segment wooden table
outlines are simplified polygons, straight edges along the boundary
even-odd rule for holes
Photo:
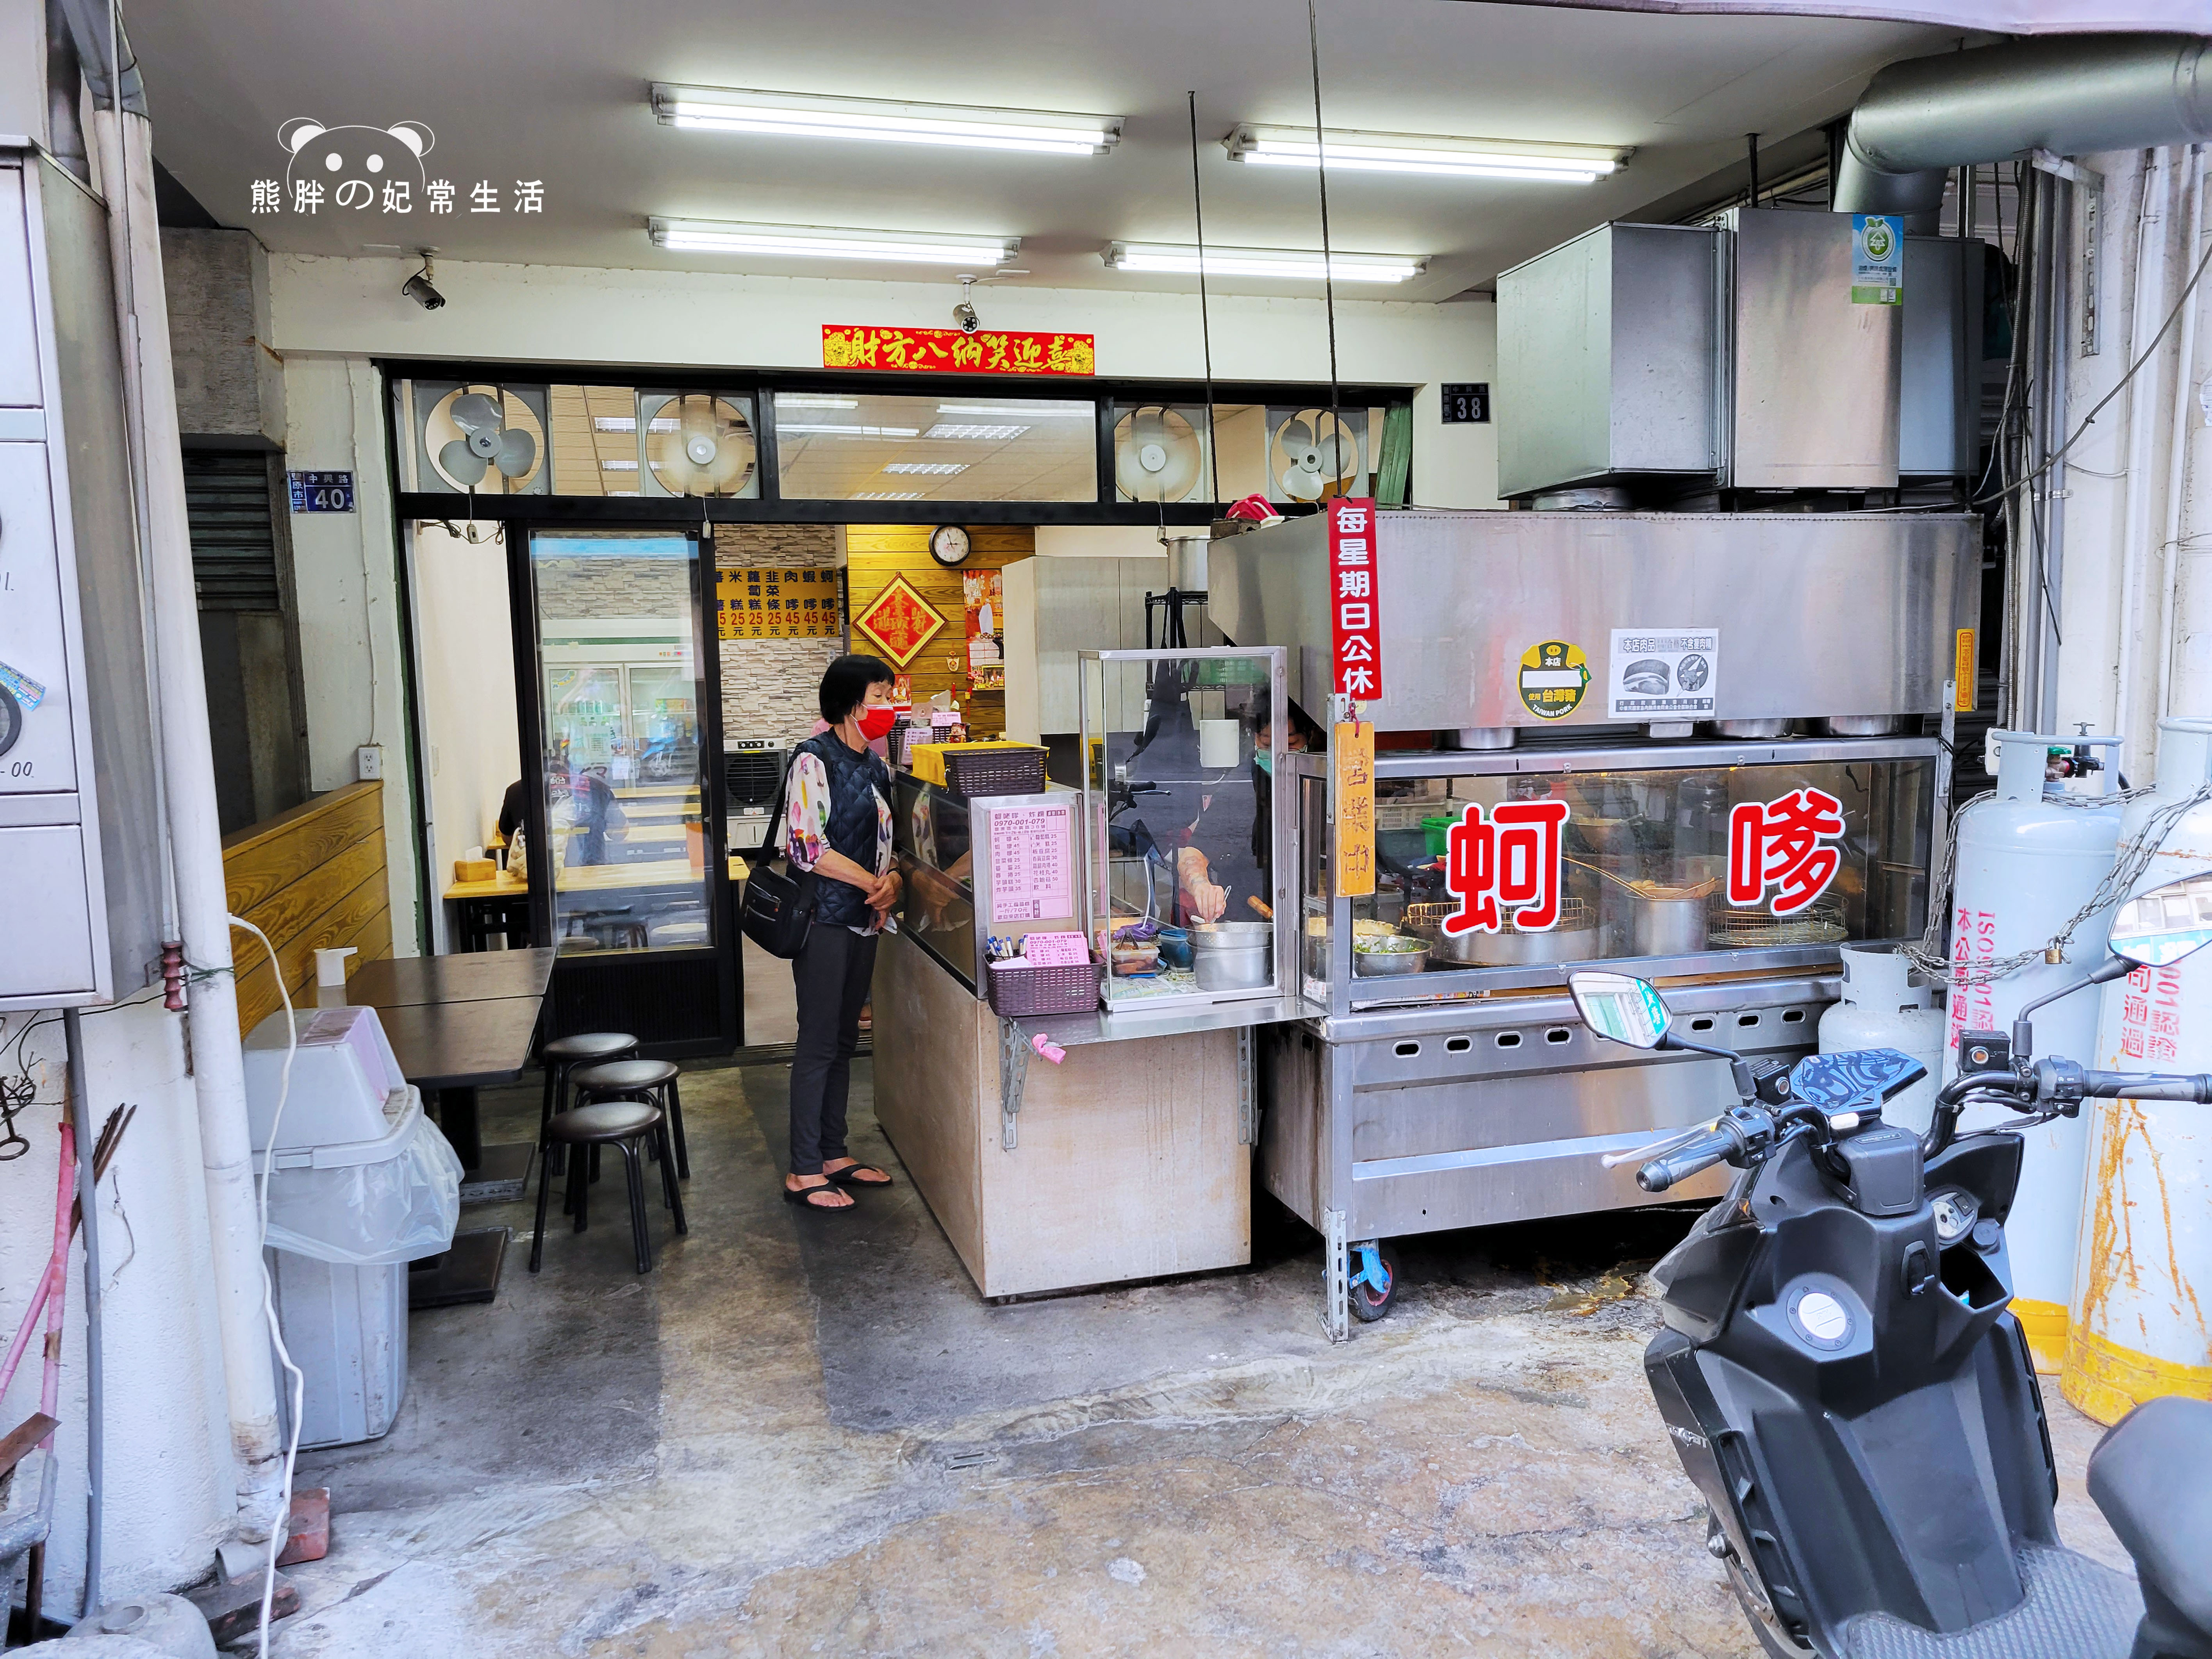
[[[349,1005],[374,1006],[407,1080],[436,1097],[439,1123],[464,1165],[464,1202],[518,1198],[528,1178],[535,1143],[483,1146],[476,1092],[480,1086],[516,1082],[528,1065],[541,1021],[556,951],[536,949],[449,957],[390,959],[363,964],[347,983],[345,996]],[[446,1253],[411,1265],[410,1306],[424,1307],[495,1298],[507,1236],[504,1227],[459,1231]]]
[[[529,935],[529,884],[501,869],[489,880],[451,883],[444,890],[443,898],[458,905],[461,951],[488,952],[495,938],[503,936],[512,950],[526,946]],[[692,866],[688,858],[672,858],[620,864],[561,866],[556,872],[556,893],[608,893],[703,883],[704,872]],[[728,860],[729,878],[742,880],[745,873],[742,860],[732,854]]]

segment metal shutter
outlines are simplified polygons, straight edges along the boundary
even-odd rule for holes
[[[282,610],[272,525],[269,458],[261,453],[185,453],[184,460],[189,528],[200,611],[275,612]]]

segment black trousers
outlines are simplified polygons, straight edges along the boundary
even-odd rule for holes
[[[824,1160],[847,1158],[847,1112],[851,1060],[857,1048],[860,1015],[869,997],[878,938],[856,934],[842,925],[817,924],[793,963],[798,1031],[789,1085],[789,1135],[792,1172],[802,1176],[820,1175]]]

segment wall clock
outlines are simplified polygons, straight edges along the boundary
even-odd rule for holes
[[[963,526],[954,525],[940,526],[932,532],[928,544],[931,556],[939,566],[950,568],[962,565],[971,551],[969,535]]]

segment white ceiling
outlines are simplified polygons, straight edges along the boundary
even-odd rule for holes
[[[1188,290],[1192,277],[1126,276],[1103,269],[1097,252],[1108,240],[1193,240],[1186,88],[1197,88],[1207,239],[1219,246],[1319,246],[1313,175],[1229,162],[1218,142],[1236,121],[1311,122],[1305,8],[1296,0],[817,0],[771,6],[715,0],[548,0],[489,9],[434,0],[306,6],[270,0],[160,0],[127,19],[149,88],[159,158],[222,223],[250,226],[275,250],[352,256],[431,244],[449,259],[905,278],[928,268],[663,254],[645,238],[647,216],[1020,235],[1026,283]],[[1887,61],[1951,48],[1958,32],[1893,23],[1771,16],[1680,16],[1433,0],[1323,0],[1320,13],[1325,118],[1330,127],[1603,143],[1637,147],[1626,171],[1589,187],[1337,173],[1329,181],[1333,242],[1341,250],[1428,255],[1427,276],[1401,287],[1340,286],[1340,295],[1443,300],[1602,220],[1619,217],[1741,158],[1747,131],[1781,139],[1845,111],[1870,73]],[[1107,157],[1077,159],[676,131],[656,124],[646,101],[651,80],[1126,115],[1124,142]],[[319,216],[252,215],[252,180],[285,176],[279,125],[303,115],[331,126],[421,122],[436,134],[426,166],[463,192],[452,216],[323,208]],[[501,214],[470,213],[465,191],[480,178],[501,186]],[[1311,293],[1315,285],[1214,279],[1216,291]],[[515,180],[543,180],[543,213],[514,212]]]

